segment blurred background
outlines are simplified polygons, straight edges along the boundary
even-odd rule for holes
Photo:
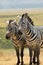
[[[24,13],[28,13],[28,14],[33,21],[34,23],[34,25],[39,26],[43,26],[43,0],[0,0],[0,65],[12,65],[16,64],[17,60],[16,56],[16,52],[15,52],[13,44],[11,40],[6,40],[5,38],[6,32],[6,28],[8,24],[7,25],[6,21],[11,19],[16,20],[17,24],[19,21],[18,14],[20,16]],[[27,65],[29,64],[29,56],[28,49],[24,49],[24,63]],[[41,49],[40,59],[40,63],[42,63],[39,65],[43,65],[43,49]],[[42,45],[42,47],[43,47],[43,46]],[[16,60],[16,61],[15,62],[15,60]]]

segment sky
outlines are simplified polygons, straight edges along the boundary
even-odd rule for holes
[[[20,8],[18,9],[29,8],[43,8],[43,0],[0,0],[0,9],[17,9]]]

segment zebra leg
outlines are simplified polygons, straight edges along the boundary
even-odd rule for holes
[[[32,49],[29,48],[30,60],[30,65],[32,65]]]
[[[23,65],[23,55],[24,47],[22,45],[21,50],[21,65]]]
[[[20,61],[19,54],[19,47],[14,48],[16,49],[17,61],[17,65],[19,65]]]
[[[37,55],[37,65],[39,65],[39,55]]]
[[[39,61],[40,49],[38,47],[37,54],[37,65],[39,65]]]
[[[36,54],[34,50],[33,62],[35,65],[36,61],[35,62],[36,59]]]

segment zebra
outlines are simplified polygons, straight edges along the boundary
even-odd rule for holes
[[[43,42],[43,26],[35,26],[31,24],[30,25],[30,21],[29,18],[28,13],[24,13],[26,14],[23,14],[19,22],[19,30],[23,31],[22,32],[22,35],[24,35],[26,42],[26,43],[29,47],[30,57],[30,65],[32,65],[32,60],[34,64],[35,62],[36,64],[36,58],[37,60],[37,65],[39,65],[39,58],[40,52],[40,48]],[[34,55],[33,57],[33,53],[34,51]]]
[[[25,39],[23,38],[21,38],[21,34],[23,34],[19,31],[18,33],[18,27],[19,27],[15,21],[13,20],[10,20],[6,22],[9,22],[7,27],[6,38],[6,39],[10,39],[11,37],[11,39],[14,44],[14,46],[15,48],[18,61],[17,60],[17,65],[19,65],[20,61],[19,54],[19,46],[21,49],[21,65],[23,65],[23,52],[24,46],[26,43]],[[20,43],[20,44],[19,45],[19,43]],[[24,45],[24,43],[25,43],[25,44]]]
[[[21,49],[21,65],[23,65],[23,53],[24,47],[28,47],[26,43],[25,37],[24,36],[20,36],[22,35],[22,31],[19,30],[19,26],[17,25],[16,21],[12,20],[7,21],[7,23],[8,23],[6,35],[6,39],[10,39],[10,37],[12,41],[13,41],[16,52],[17,57],[18,61],[17,60],[17,65],[20,63],[19,52],[19,46]],[[34,24],[30,21],[30,22],[32,25]]]

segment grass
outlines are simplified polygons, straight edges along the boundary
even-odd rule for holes
[[[5,37],[7,24],[6,21],[12,19],[13,19],[15,20],[15,18],[18,23],[19,19],[18,17],[17,19],[17,15],[21,15],[26,12],[28,12],[29,15],[33,21],[35,25],[39,26],[43,25],[43,10],[41,11],[36,11],[38,10],[34,11],[35,10],[31,11],[28,10],[24,11],[20,11],[22,10],[18,11],[12,11],[4,12],[0,12],[0,39],[1,37],[0,42],[0,48],[14,48],[13,44],[11,40],[6,40]]]

